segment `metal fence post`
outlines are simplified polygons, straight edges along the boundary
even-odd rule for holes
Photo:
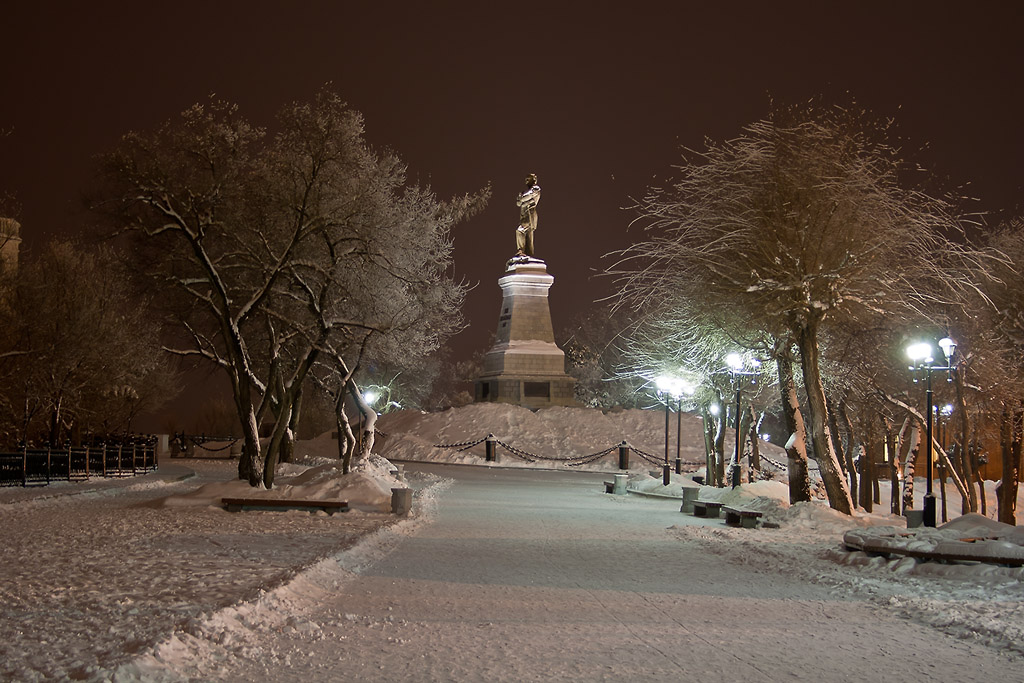
[[[619,462],[618,466],[620,470],[629,470],[629,453],[630,449],[628,443],[624,440],[618,445]]]
[[[485,460],[488,462],[496,462],[496,439],[493,434],[488,434],[485,440]]]

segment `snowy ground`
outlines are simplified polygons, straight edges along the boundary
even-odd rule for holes
[[[0,489],[0,536],[6,549],[0,561],[0,678],[11,680],[145,680],[175,673],[176,656],[210,655],[189,665],[193,679],[219,679],[216,649],[194,648],[194,638],[240,656],[256,632],[290,633],[301,648],[360,625],[366,616],[339,614],[333,627],[303,620],[298,607],[374,568],[389,552],[420,537],[429,528],[439,501],[445,501],[447,481],[427,476],[414,482],[420,490],[413,517],[399,521],[383,511],[392,481],[386,463],[376,463],[362,482],[341,481],[333,467],[316,458],[335,448],[328,437],[302,444],[308,464],[284,467],[276,494],[318,498],[347,497],[358,503],[352,513],[331,516],[301,512],[226,513],[214,503],[220,495],[246,495],[245,484],[233,481],[236,461],[164,461],[161,473],[133,479],[103,480],[30,489]],[[844,532],[869,529],[868,537],[907,533],[902,518],[883,514],[842,517],[820,504],[785,505],[785,486],[779,482],[754,482],[735,492],[705,488],[702,497],[725,496],[765,510],[765,519],[779,528],[738,529],[680,514],[668,499],[610,496],[594,490],[594,505],[667,505],[672,523],[659,525],[660,516],[644,534],[700,549],[728,566],[746,567],[760,573],[797,575],[810,586],[848,591],[896,615],[1017,658],[1024,653],[1024,570],[976,563],[948,564],[872,556],[842,548]],[[624,433],[631,423],[639,433],[664,428],[657,415],[625,413],[611,419],[593,411],[561,412],[557,419],[535,424],[515,409],[496,413],[489,425],[479,410],[467,410],[461,423],[458,411],[416,420],[406,414],[406,425],[428,425],[428,432],[400,432],[398,420],[382,420],[390,448],[407,456],[419,442],[421,460],[429,453],[449,461],[451,454],[431,449],[429,443],[448,443],[492,432],[502,439],[530,435],[529,448],[553,447],[585,454],[624,439],[640,444],[638,436]],[[922,543],[939,543],[953,538],[1007,536],[998,543],[1019,545],[1019,539],[992,522],[967,517],[944,531],[929,529]],[[387,648],[388,631],[359,628],[361,648]],[[633,473],[633,487],[661,494],[660,482],[639,471]],[[197,473],[192,479],[176,480],[183,464]],[[280,649],[278,666],[297,653]],[[657,436],[649,438],[645,449],[657,452]],[[444,651],[444,636],[435,634],[437,648]],[[684,477],[671,488],[694,485]],[[881,509],[887,509],[888,491],[884,489]],[[491,469],[497,479],[510,470]]]

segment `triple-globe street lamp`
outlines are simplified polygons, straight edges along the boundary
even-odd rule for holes
[[[923,372],[926,383],[926,490],[923,503],[922,524],[927,527],[936,527],[936,516],[935,497],[933,493],[933,406],[932,371],[942,371],[947,373],[947,382],[952,380],[957,367],[955,360],[957,344],[953,339],[946,337],[937,342],[944,356],[945,365],[936,364],[933,356],[934,350],[929,342],[918,342],[906,347],[907,355],[913,363],[909,369],[913,371],[913,379],[916,384]]]

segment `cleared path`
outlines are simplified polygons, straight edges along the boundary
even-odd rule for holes
[[[743,681],[1020,681],[1021,662],[989,649],[892,616],[872,604],[793,577],[726,562],[674,537],[665,528],[697,521],[678,512],[678,502],[603,495],[600,475],[423,466],[457,480],[441,497],[436,519],[399,543],[395,550],[291,618],[288,628],[256,630],[249,635],[252,657],[237,658],[207,673],[235,681],[270,675],[277,680],[441,681],[666,680]]]

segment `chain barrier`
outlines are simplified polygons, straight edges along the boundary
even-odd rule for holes
[[[484,437],[477,440],[450,444],[431,444],[435,448],[439,448],[454,449],[458,452],[464,451],[485,441],[487,437]]]
[[[774,460],[762,454],[760,456],[761,459],[766,461],[770,464],[778,469],[783,472],[788,472],[788,466],[780,462]],[[808,465],[808,471],[811,472],[819,471],[819,467],[816,465]]]
[[[645,460],[654,465],[660,465],[664,464],[663,459],[653,455],[635,447],[631,447],[632,451],[638,455]]]
[[[578,456],[563,457],[543,455],[527,451],[497,439],[495,439],[495,444],[502,447],[510,454],[527,462],[545,461],[562,463],[570,467],[576,467],[594,462],[620,448],[621,444],[615,444],[601,451],[589,454]],[[436,448],[454,449],[458,452],[465,451],[486,441],[487,436],[476,440],[447,444],[431,444]],[[643,459],[654,465],[662,465],[664,460],[631,445],[627,447]],[[698,466],[704,463],[689,461],[680,461],[684,464],[691,466]]]
[[[227,437],[230,441],[227,445],[219,448],[210,448],[204,444],[214,441],[220,441],[223,439],[216,437],[198,437],[191,435],[186,435],[182,434],[178,437],[180,444],[184,451],[185,439],[190,442],[193,448],[201,448],[206,451],[211,452],[218,452],[230,449],[242,439],[237,438],[231,439],[231,437]]]
[[[653,465],[662,466],[666,463],[663,457],[653,455],[630,445],[631,450]],[[706,464],[702,462],[688,461],[680,459],[681,464],[692,466],[701,466]]]

